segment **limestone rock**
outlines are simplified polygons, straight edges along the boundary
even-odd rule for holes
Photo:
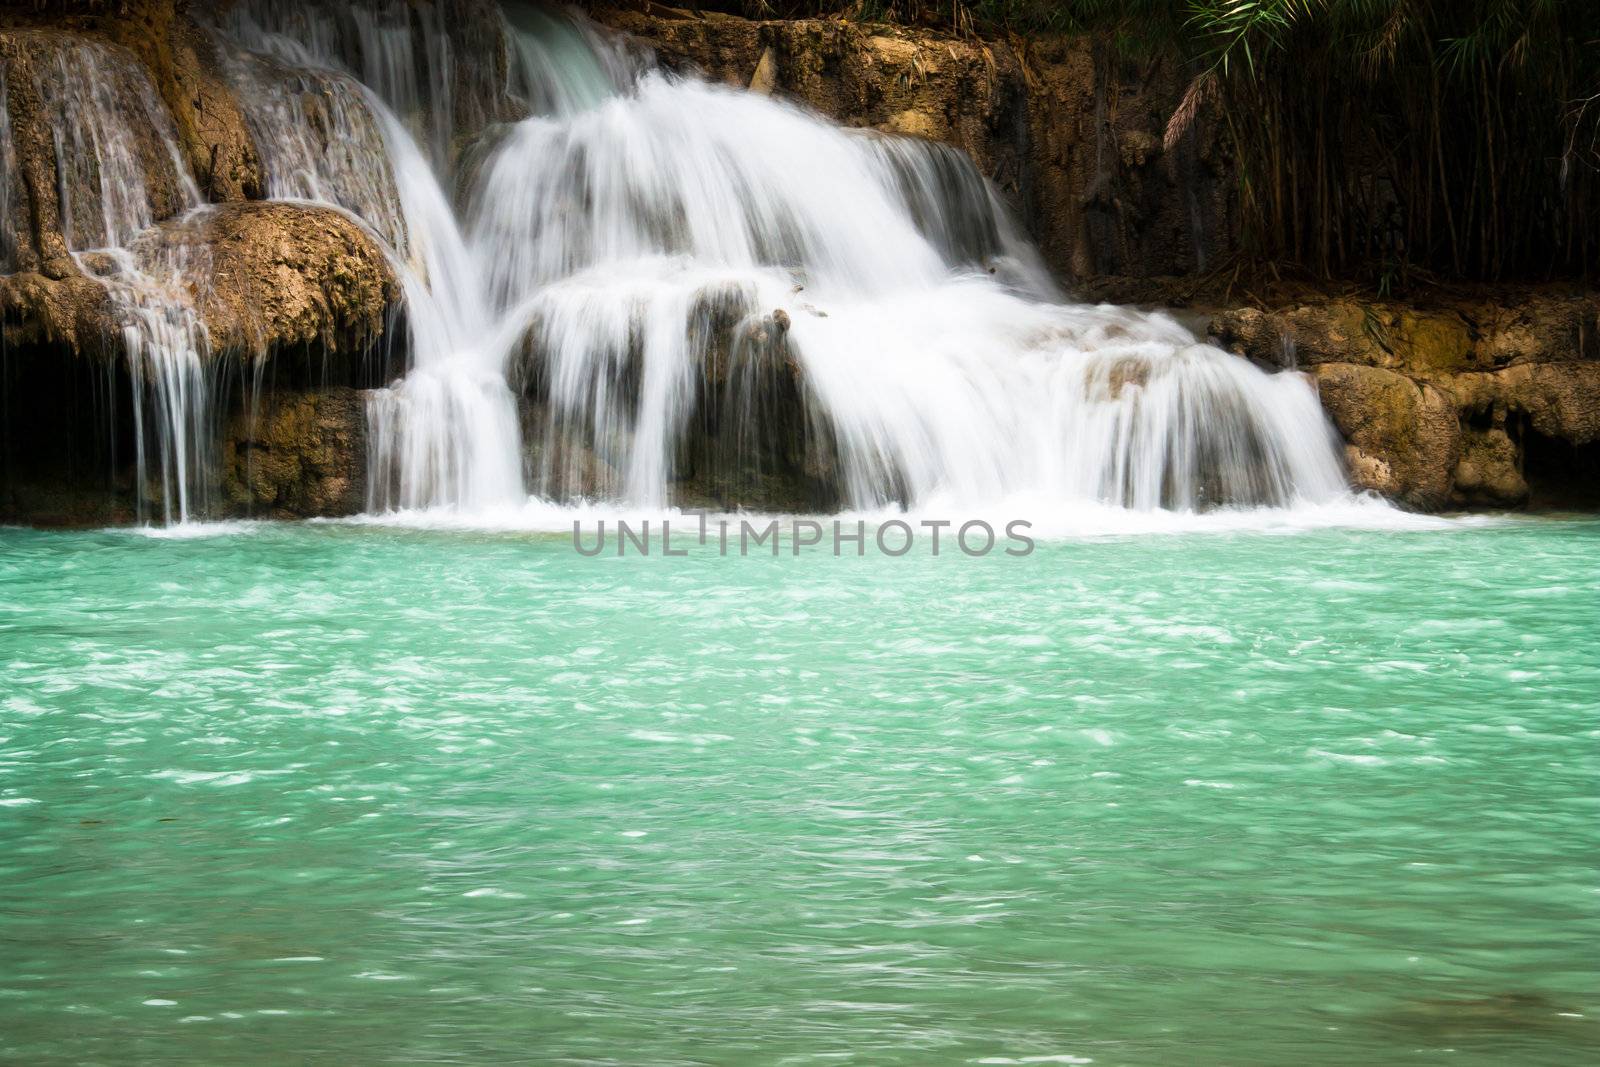
[[[360,224],[334,209],[282,202],[253,202],[218,206],[191,220],[166,226],[138,251],[144,256],[155,256],[177,244],[198,250],[208,269],[192,272],[197,304],[209,329],[213,349],[263,354],[315,347],[322,353],[345,354],[362,351],[383,331],[388,310],[399,298],[398,284],[380,246]]]
[[[182,154],[204,198],[215,201],[235,201],[264,195],[260,160],[239,106],[221,75],[221,61],[210,38],[174,0],[124,0],[117,15],[96,18],[95,27],[139,57],[176,124]]]
[[[230,512],[258,517],[285,518],[350,515],[360,512],[365,505],[367,428],[363,393],[355,389],[340,387],[315,392],[283,391],[268,394],[255,405],[246,405],[234,414],[225,433],[223,449],[223,492]]]
[[[1465,374],[1454,380],[1453,387],[1463,410],[1478,411],[1499,407],[1512,413],[1526,416],[1533,430],[1547,437],[1559,439],[1574,445],[1587,445],[1600,439],[1600,363],[1592,362],[1519,364],[1496,372]]]
[[[56,134],[80,114],[84,98],[92,92],[96,103],[110,102],[113,120],[129,132],[129,159],[154,220],[170,216],[186,205],[182,179],[159,128],[168,123],[161,101],[149,99],[150,83],[134,54],[96,35],[51,28],[0,30],[0,63],[10,138],[6,184],[8,262],[1,269],[35,270],[58,279],[73,273],[68,249],[103,247],[109,226],[104,207],[105,189],[126,181],[120,175],[103,173],[99,155],[69,138],[58,152]],[[80,73],[87,68],[95,71],[94,82],[87,85]],[[62,68],[74,73],[64,80]]]
[[[1521,472],[1519,450],[1502,427],[1492,427],[1484,431],[1464,434],[1461,456],[1453,473],[1453,494],[1457,502],[1469,506],[1517,506],[1528,498],[1529,488]]]
[[[749,84],[750,91],[763,95],[770,95],[777,86],[776,60],[772,49],[768,47],[763,50]]]
[[[134,255],[152,273],[164,257],[181,256],[189,267],[185,274],[194,303],[207,327],[212,354],[247,354],[258,357],[316,347],[320,355],[358,354],[383,332],[388,313],[400,296],[397,282],[381,249],[362,227],[337,210],[273,201],[225,205],[153,228],[134,243]],[[106,288],[69,259],[70,274],[56,280],[32,271],[0,277],[0,305],[11,344],[56,344],[79,354],[120,355],[121,336],[113,318]],[[85,266],[111,273],[115,267],[92,255],[80,257]]]
[[[1212,317],[1210,332],[1228,348],[1260,358],[1270,358],[1289,351],[1300,364],[1339,362],[1404,370],[1417,374],[1445,374],[1467,369],[1473,364],[1475,338],[1468,324],[1451,309],[1422,311],[1385,303],[1333,298],[1270,312],[1254,308],[1228,309]]]
[[[1422,509],[1450,506],[1516,506],[1540,496],[1563,498],[1600,491],[1585,484],[1594,466],[1570,450],[1592,448],[1600,441],[1600,295],[1586,291],[1505,288],[1472,296],[1441,296],[1421,306],[1348,297],[1306,298],[1283,308],[1229,308],[1211,315],[1210,332],[1223,346],[1266,366],[1308,365],[1318,377],[1325,408],[1347,441],[1353,482]],[[1570,459],[1529,470],[1528,450],[1554,446]]]
[[[1452,476],[1461,450],[1460,433],[1452,398],[1435,386],[1417,382],[1394,371],[1346,363],[1329,363],[1316,366],[1314,374],[1323,405],[1347,443],[1347,457],[1354,484],[1422,510],[1438,509],[1449,501]]]
[[[110,349],[113,343],[107,291],[103,285],[77,272],[57,280],[35,272],[0,276],[0,312],[7,342],[14,346],[49,346],[82,354]]]

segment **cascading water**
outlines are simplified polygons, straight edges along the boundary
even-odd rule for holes
[[[16,269],[17,221],[14,187],[20,183],[17,167],[10,118],[7,64],[0,60],[0,272],[9,273]]]
[[[1272,377],[1201,342],[1167,316],[1057,302],[1046,272],[966,158],[941,145],[839,130],[799,110],[755,95],[649,73],[629,92],[589,112],[556,121],[529,119],[501,145],[473,202],[472,237],[512,336],[531,329],[530,355],[548,394],[547,452],[587,444],[615,473],[605,488],[644,505],[668,503],[682,436],[703,396],[706,343],[693,327],[697,308],[733,291],[743,309],[735,336],[779,328],[803,382],[809,425],[825,429],[845,501],[858,509],[944,498],[971,504],[1022,494],[1147,509],[1324,499],[1344,491],[1342,473],[1313,393],[1299,377]],[[535,489],[548,494],[562,485],[546,471]],[[756,411],[733,412],[734,421],[756,421]]]
[[[269,0],[235,6],[222,32],[247,51],[233,70],[262,150],[271,195],[319,200],[345,208],[369,223],[386,242],[405,291],[411,367],[403,380],[371,394],[370,504],[374,509],[413,508],[446,503],[470,509],[522,500],[520,431],[515,401],[505,379],[506,344],[486,298],[481,261],[470,252],[437,175],[458,135],[452,119],[458,111],[485,117],[528,108],[513,93],[560,111],[577,106],[613,82],[597,69],[592,50],[570,45],[583,35],[541,13],[520,12],[518,16],[553,26],[559,45],[526,41],[496,14],[493,24],[505,38],[522,42],[511,51],[505,84],[493,93],[479,88],[468,102],[454,96],[439,72],[456,67],[450,42],[436,8],[393,3],[321,10]],[[554,77],[544,63],[562,52],[580,57],[581,77]],[[419,130],[436,141],[435,159],[425,158],[415,138]],[[357,71],[380,72],[378,89],[359,81]],[[430,57],[417,81],[417,53]],[[410,126],[393,108],[409,108]]]
[[[239,98],[259,145],[269,196],[333,204],[364,222],[386,247],[404,288],[409,371],[369,397],[371,510],[515,506],[532,494],[660,506],[711,495],[714,503],[868,508],[950,502],[972,507],[1015,497],[1182,510],[1334,499],[1347,491],[1332,435],[1309,386],[1299,375],[1271,375],[1203,343],[1166,315],[1066,303],[971,161],[950,147],[839,127],[784,102],[659,72],[587,24],[526,5],[490,6],[481,0],[324,5],[241,0],[217,22]],[[140,72],[98,44],[67,45],[41,88],[57,139],[64,230],[83,270],[104,280],[119,312],[136,389],[152,396],[154,457],[168,519],[185,519],[201,507],[210,455],[204,326],[191,307],[190,283],[206,274],[201,250],[169,222],[160,241],[146,237],[155,219],[205,210],[179,157],[170,116],[150,102],[148,131],[136,136],[112,100],[157,100]],[[776,471],[810,486],[803,494],[740,494]]]
[[[157,218],[188,214],[178,231],[203,210],[199,193],[179,153],[174,123],[140,67],[104,45],[84,39],[65,38],[49,45],[49,57],[34,70],[34,82],[53,136],[62,231],[78,268],[106,286],[132,383],[138,512],[143,521],[156,480],[163,520],[183,522],[205,511],[215,450],[214,420],[205,365],[208,342],[205,326],[194,309],[189,279],[207,271],[190,245],[170,235],[158,241],[152,229]]]

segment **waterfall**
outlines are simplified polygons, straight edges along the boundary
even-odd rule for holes
[[[275,194],[322,199],[360,214],[389,244],[405,285],[412,365],[404,379],[371,395],[371,506],[377,510],[447,505],[467,510],[519,502],[529,492],[552,499],[610,498],[651,507],[679,503],[689,466],[751,481],[788,466],[824,488],[803,500],[865,509],[942,498],[977,504],[1017,495],[1178,510],[1330,499],[1346,485],[1325,419],[1303,378],[1269,375],[1200,341],[1168,316],[1066,303],[988,185],[961,152],[918,140],[842,129],[782,102],[652,70],[593,29],[527,5],[508,7],[498,23],[502,40],[503,91],[478,101],[479,128],[456,128],[457,101],[437,91],[439,59],[453,54],[434,7],[382,3],[336,12],[260,0],[236,7],[227,32],[272,71],[248,98]],[[321,85],[320,122],[304,112],[303,84]],[[695,443],[715,423],[716,449]]]
[[[782,356],[799,370],[804,427],[828,455],[842,503],[863,509],[943,498],[976,504],[1018,495],[1178,510],[1327,499],[1345,491],[1342,472],[1315,395],[1301,377],[1271,376],[1200,341],[1168,316],[1061,302],[1039,260],[966,157],[943,145],[837,129],[805,111],[756,95],[654,73],[589,113],[523,122],[484,169],[469,227],[493,297],[507,310],[507,333],[531,332],[525,355],[546,407],[542,455],[567,459],[538,469],[531,488],[544,496],[571,492],[583,461],[603,472],[590,488],[648,506],[674,502],[673,483],[692,417],[707,400],[707,362],[719,344],[740,351],[739,337],[782,335]],[[759,389],[745,391],[724,415],[737,439],[753,440],[773,412],[758,410]],[[700,327],[710,306],[733,321],[720,341]]]
[[[206,367],[208,344],[206,329],[194,307],[190,282],[208,273],[189,244],[151,229],[159,218],[203,212],[200,194],[180,155],[174,123],[142,68],[122,53],[87,39],[66,38],[47,44],[32,75],[53,139],[61,229],[78,268],[104,285],[121,339],[132,389],[138,516],[145,521],[155,494],[165,523],[182,522],[207,510],[216,448],[214,416]]]
[[[972,160],[947,145],[839,127],[786,102],[667,72],[577,16],[556,16],[535,5],[468,0],[375,0],[351,5],[239,0],[211,24],[260,155],[269,197],[330,204],[362,222],[385,249],[404,290],[406,374],[368,396],[370,510],[448,507],[470,512],[543,499],[794,508],[921,506],[936,500],[981,507],[1010,498],[1180,511],[1330,500],[1348,492],[1334,439],[1306,378],[1266,373],[1201,341],[1168,315],[1067,301]],[[140,496],[148,467],[160,480],[165,518],[180,521],[204,510],[212,452],[206,333],[189,291],[208,276],[203,248],[183,235],[205,209],[180,158],[172,122],[139,68],[101,44],[64,44],[39,86],[55,131],[64,231],[81,268],[107,286],[122,329],[138,403]],[[14,215],[8,180],[0,223]]]
[[[498,90],[476,89],[473,106],[462,108],[452,89],[453,45],[438,5],[395,3],[315,9],[276,0],[236,4],[220,31],[244,51],[231,72],[261,149],[272,196],[313,199],[347,209],[371,225],[388,249],[405,294],[411,368],[404,379],[370,395],[369,504],[377,510],[447,504],[469,509],[517,502],[525,497],[517,406],[505,377],[508,341],[488,300],[482,258],[469,249],[439,174],[451,171],[450,145],[486,132],[490,118],[539,108],[566,114],[615,89],[614,78],[583,30],[533,9],[463,11],[466,36],[482,40],[486,23],[503,52],[472,57],[482,67],[505,71]],[[543,32],[539,38],[513,26],[510,16]],[[435,145],[432,159],[425,155],[419,137]],[[469,114],[467,128],[456,128],[456,115]]]

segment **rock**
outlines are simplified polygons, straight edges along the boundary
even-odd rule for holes
[[[64,278],[50,278],[37,272],[0,276],[0,317],[3,321],[6,341],[10,346],[46,346],[68,350],[81,356],[110,347],[114,342],[108,295],[104,286],[90,278],[75,272]]]
[[[0,71],[4,74],[11,174],[6,176],[11,233],[6,236],[12,262],[6,267],[39,272],[59,280],[74,272],[68,249],[101,247],[108,227],[103,208],[103,183],[119,181],[115,175],[102,175],[99,158],[89,150],[68,150],[58,155],[54,131],[75,115],[88,87],[79,79],[63,80],[58,68],[68,62],[72,71],[91,65],[96,71],[94,100],[111,102],[112,119],[130,131],[130,164],[139,171],[139,181],[153,218],[169,217],[186,205],[182,177],[174,165],[167,140],[158,132],[168,121],[160,101],[150,99],[150,84],[133,53],[96,36],[54,29],[27,28],[0,32]]]
[[[809,409],[800,367],[789,347],[792,319],[787,309],[764,310],[754,283],[709,284],[696,294],[685,323],[687,348],[703,358],[691,385],[693,397],[673,462],[671,498],[682,506],[787,511],[829,510],[840,497],[831,437]],[[591,498],[621,491],[627,444],[624,429],[603,437],[587,419],[575,418],[552,404],[543,346],[551,343],[536,320],[511,366],[512,387],[518,392],[524,443],[524,471],[531,489],[554,499]],[[620,363],[620,396],[636,396],[643,369],[642,335],[628,339]]]
[[[154,273],[163,257],[183,256],[193,267],[184,275],[208,333],[213,355],[248,355],[258,358],[316,348],[319,356],[362,354],[383,331],[390,310],[399,299],[399,286],[382,251],[361,226],[336,210],[292,203],[256,202],[225,205],[152,228],[137,240],[132,251],[145,269]],[[114,321],[105,287],[68,258],[66,277],[52,278],[31,271],[0,277],[0,308],[11,344],[58,344],[78,354],[121,355],[121,334]],[[115,274],[116,264],[104,256],[82,256],[83,265],[96,273]]]
[[[1393,371],[1347,363],[1319,364],[1313,371],[1324,408],[1347,443],[1347,459],[1354,484],[1420,510],[1433,510],[1444,506],[1450,499],[1451,480],[1462,447],[1453,398],[1433,385],[1421,383]]]
[[[1488,430],[1464,434],[1460,459],[1453,473],[1453,501],[1464,506],[1518,506],[1529,497],[1529,488],[1521,472],[1519,450],[1502,427],[1492,427]]]
[[[229,513],[264,518],[296,518],[352,515],[365,507],[367,472],[367,425],[363,393],[345,386],[310,392],[282,391],[265,395],[255,404],[246,404],[231,417],[223,441],[223,494]]]
[[[1474,295],[1438,295],[1422,306],[1350,297],[1303,298],[1281,308],[1230,308],[1211,315],[1210,332],[1225,347],[1269,367],[1309,365],[1319,381],[1325,408],[1347,441],[1354,483],[1422,509],[1456,506],[1512,507],[1543,497],[1563,499],[1591,492],[1592,464],[1569,450],[1591,448],[1600,438],[1600,295],[1586,291],[1503,287]],[[1548,447],[1567,457],[1529,468],[1529,451]]]
[[[1497,408],[1526,417],[1533,432],[1581,446],[1600,440],[1600,362],[1524,363],[1495,372],[1464,374],[1453,380],[1452,386],[1462,410],[1476,412]]]
[[[768,47],[763,50],[749,84],[750,91],[763,95],[770,95],[777,86],[776,60],[772,49]]]
[[[264,355],[317,349],[320,356],[360,354],[382,333],[389,310],[400,299],[399,285],[382,249],[361,225],[337,210],[308,205],[278,202],[252,202],[218,206],[186,221],[164,225],[137,249],[142,258],[151,259],[180,247],[208,261],[208,270],[191,272],[194,294],[215,351]]]
[[[209,358],[218,366],[210,375],[211,400],[223,429],[221,501],[227,513],[284,516],[352,513],[365,503],[365,420],[354,388],[386,373],[370,356],[400,294],[383,253],[362,228],[338,211],[296,204],[239,202],[155,226],[135,242],[132,254],[151,270],[165,257],[180,256],[189,264],[190,299],[207,326]],[[131,521],[139,493],[133,473],[133,390],[114,304],[106,285],[67,261],[74,273],[56,280],[31,271],[0,277],[0,309],[8,358],[0,363],[0,395],[8,405],[0,415],[0,521],[79,524]],[[112,277],[120,268],[112,257],[85,255],[84,268]]]
[[[124,0],[118,13],[94,19],[93,26],[140,58],[176,125],[181,151],[203,197],[213,201],[235,201],[264,196],[264,184],[258,154],[241,110],[221,75],[221,60],[210,37],[172,0]]]
[[[942,125],[927,113],[914,109],[905,109],[892,115],[879,128],[884,132],[933,140],[941,140]]]

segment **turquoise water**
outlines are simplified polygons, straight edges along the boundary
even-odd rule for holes
[[[1421,531],[1158,535],[1045,543],[1030,557],[583,559],[565,537],[296,524],[176,541],[123,532],[0,534],[0,1060],[22,1063],[1272,1064],[1291,1062],[1580,1063],[1600,1055],[1600,651],[1600,522],[1546,520]]]

